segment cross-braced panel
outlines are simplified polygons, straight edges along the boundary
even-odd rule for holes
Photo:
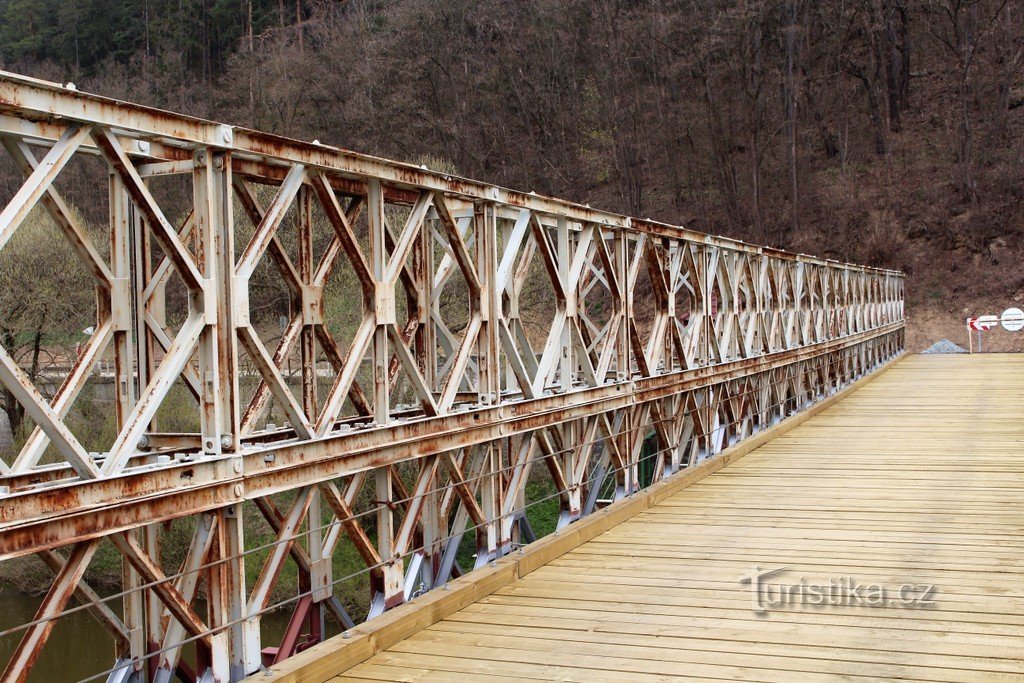
[[[17,449],[0,457],[0,561],[38,557],[55,576],[33,623],[0,634],[16,641],[3,680],[24,680],[58,620],[78,603],[102,623],[113,641],[110,680],[238,679],[450,580],[709,457],[836,392],[902,352],[903,274],[780,252],[330,148],[138,107],[4,74],[0,79],[0,138],[22,181],[0,214],[0,259],[30,219],[44,214],[95,292],[95,312],[75,354],[50,373],[38,373],[11,345],[0,346],[0,380],[26,414],[27,430]],[[77,159],[90,159],[93,174],[85,185],[102,197],[106,215],[97,221],[78,212],[54,181]],[[85,439],[81,425],[87,386],[101,380],[109,385],[109,431]],[[97,552],[122,564],[123,600],[115,606],[89,583]],[[283,634],[271,639],[266,616],[285,607],[290,615]],[[163,552],[187,537],[180,557]]]

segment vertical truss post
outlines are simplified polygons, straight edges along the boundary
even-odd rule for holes
[[[440,478],[438,475],[423,497],[421,517],[423,561],[421,571],[425,591],[433,588],[442,580],[439,576],[443,554],[445,537],[448,527],[446,518],[441,508],[441,496],[438,491]]]
[[[215,669],[220,666],[219,661],[220,654],[215,650],[218,642],[226,647],[226,657],[230,681],[237,681],[257,671],[261,665],[261,641],[259,627],[252,628],[249,622],[243,620],[247,612],[247,592],[244,551],[245,547],[241,504],[236,504],[218,509],[217,537],[211,561],[215,563],[215,570],[209,577],[211,592],[209,599],[213,608],[210,626],[226,636],[226,641],[214,641],[215,648],[214,657]]]
[[[301,376],[303,409],[312,424],[317,422],[318,388],[316,345],[316,326],[322,323],[322,315],[321,290],[314,285],[314,273],[316,266],[313,253],[312,190],[309,186],[304,185],[299,188],[296,198],[298,255],[298,266],[301,290],[297,303],[301,310],[302,326],[300,337]]]
[[[164,633],[163,606],[158,596],[151,590],[145,590],[143,594],[145,607],[145,623],[146,645],[147,651],[156,651],[164,640]],[[138,532],[141,536],[141,547],[150,560],[157,564],[161,555],[160,528],[158,524],[151,524],[141,528]],[[147,669],[152,677],[158,660],[156,657],[150,657],[147,661]],[[140,573],[139,578],[144,581],[145,577]]]
[[[214,632],[210,636],[210,672],[217,681],[224,683],[236,680],[233,676],[231,656],[231,629],[222,627],[229,623],[230,606],[227,589],[227,574],[229,567],[220,562],[224,557],[224,546],[225,540],[222,525],[224,518],[221,511],[210,513],[214,520],[214,534],[207,557],[210,565],[205,572],[207,591],[207,622]]]
[[[498,243],[496,211],[492,203],[480,202],[474,205],[474,230],[476,253],[476,269],[481,287],[479,307],[482,323],[477,346],[477,363],[479,372],[478,391],[481,403],[487,405],[500,403],[501,371],[498,334],[501,309],[501,293],[497,287],[497,255]]]
[[[484,459],[480,489],[481,511],[485,523],[483,531],[478,530],[478,545],[483,545],[478,550],[476,565],[478,567],[497,556],[500,531],[501,466],[500,449],[492,442],[487,442],[479,447],[481,451],[479,457]]]
[[[135,362],[136,385],[140,395],[157,370],[156,351],[158,340],[153,327],[166,328],[166,306],[165,283],[161,281],[154,282],[152,242],[149,223],[129,196],[127,188],[120,177],[118,184],[127,212],[131,238],[130,264],[134,296]],[[143,613],[142,637],[146,651],[158,649],[163,641],[164,632],[163,609],[160,600],[150,589],[142,592]],[[150,524],[132,532],[140,537],[140,545],[150,559],[158,563],[160,556],[160,529],[158,525]],[[146,668],[150,675],[155,671],[156,657],[149,657]],[[142,576],[133,569],[129,575],[142,582]],[[154,418],[147,427],[152,431],[157,426]],[[144,293],[150,291],[151,284],[155,285],[147,298]],[[111,164],[111,173],[116,172]]]
[[[702,246],[693,246],[692,249],[696,252],[693,257],[696,273],[695,289],[699,289],[700,309],[695,313],[700,319],[700,335],[698,356],[695,360],[697,365],[711,364],[711,336],[712,332],[711,319],[711,284],[709,280],[709,260],[707,249]]]
[[[560,526],[563,526],[579,518],[582,507],[581,480],[584,476],[580,474],[579,460],[584,457],[587,450],[581,441],[586,439],[585,430],[575,420],[564,423],[561,427],[563,451],[560,455],[567,488],[565,495],[561,497],[563,508],[561,512]]]
[[[311,498],[307,521],[309,531],[307,539],[309,552],[308,588],[303,588],[301,592],[310,591],[312,600],[312,604],[308,618],[308,625],[311,634],[322,636],[325,632],[325,605],[332,595],[332,572],[331,555],[324,553],[324,536],[321,494],[319,488],[314,488],[310,494]],[[300,570],[300,579],[303,574]]]
[[[565,319],[562,324],[560,342],[559,380],[558,384],[564,392],[572,389],[576,366],[574,360],[572,336],[572,327],[575,321],[578,289],[570,280],[570,273],[572,265],[572,244],[573,238],[570,233],[568,220],[563,217],[558,217],[556,227],[556,248],[558,275],[565,293]]]
[[[233,323],[235,310],[240,304],[234,277],[235,255],[233,201],[230,155],[214,154],[213,158],[212,171],[208,171],[212,180],[212,196],[216,198],[210,209],[213,228],[211,238],[213,246],[212,250],[217,259],[213,273],[213,285],[218,294],[216,298],[216,324],[215,328],[218,372],[215,378],[219,386],[217,396],[219,408],[218,415],[219,432],[222,451],[238,453],[241,434],[241,421],[238,362],[238,339]]]
[[[115,651],[115,657],[117,661],[132,660],[133,677],[137,680],[144,672],[142,658],[146,652],[145,621],[145,604],[144,597],[139,588],[141,581],[137,572],[126,559],[122,559],[122,585],[127,591],[122,602],[122,620],[128,632],[129,637],[127,651]]]
[[[627,433],[629,438],[624,451],[626,462],[626,490],[631,494],[639,491],[642,485],[639,476],[639,459],[643,449],[646,425],[649,417],[649,404],[638,404],[628,409]]]
[[[628,273],[628,233],[620,230],[615,233],[613,244],[614,252],[612,256],[619,284],[619,291],[617,295],[616,302],[620,315],[615,332],[616,356],[616,380],[620,382],[626,381],[632,377],[631,362],[629,355],[629,328],[632,318],[632,284],[629,280]]]
[[[517,439],[507,437],[501,440],[501,446],[508,469],[503,487],[501,505],[502,514],[499,530],[499,547],[501,554],[505,554],[521,541],[521,524],[516,522],[526,516],[526,485],[532,465],[532,456],[535,446],[533,434],[527,433]]]
[[[416,241],[414,255],[415,268],[418,324],[414,350],[415,356],[419,361],[425,384],[433,394],[438,395],[441,390],[437,376],[436,338],[437,330],[431,316],[434,310],[434,277],[435,269],[434,248],[435,244],[430,225],[430,221],[424,220],[420,227],[421,234]]]
[[[231,325],[233,294],[233,231],[230,190],[230,171],[225,155],[203,150],[195,154],[193,176],[193,229],[197,245],[198,268],[207,282],[207,292],[203,295],[206,323],[200,337],[198,357],[199,361],[200,415],[203,452],[216,456],[226,450],[234,450],[234,443],[238,435],[236,402],[237,388],[237,365],[236,338]]]
[[[383,189],[379,180],[373,179],[367,183],[368,201],[368,221],[370,244],[370,266],[375,282],[374,314],[376,323],[372,344],[374,416],[375,422],[382,426],[389,423],[390,384],[389,379],[389,358],[387,336],[387,325],[395,323],[395,308],[394,283],[386,281],[385,274],[388,263],[385,244],[387,227],[385,222]],[[382,500],[390,500],[390,492],[378,497]]]
[[[130,200],[119,176],[111,169],[108,174],[111,248],[111,270],[115,282],[111,296],[111,312],[113,324],[115,419],[118,432],[123,427],[137,400],[137,389],[135,368],[137,360],[132,325],[132,299],[131,292],[133,272],[132,268],[133,218]],[[147,645],[144,596],[139,588],[141,580],[133,566],[125,558],[122,562],[122,584],[128,591],[123,601],[123,621],[129,634],[127,651],[114,652],[118,660],[134,660],[133,668],[138,676],[143,671],[141,657],[145,654]]]
[[[132,256],[131,246],[132,220],[130,202],[121,180],[114,172],[109,171],[109,199],[111,242],[111,271],[114,277],[114,286],[111,295],[111,316],[114,328],[113,342],[115,362],[114,373],[115,387],[115,409],[116,423],[119,430],[124,424],[134,405],[137,396],[134,367],[135,353],[131,326],[132,322],[131,270]]]
[[[374,603],[371,608],[371,615],[377,615],[402,603],[404,599],[404,559],[395,553],[394,489],[394,472],[392,467],[386,466],[375,469],[375,485],[377,513],[377,550],[382,565],[383,583],[381,591],[374,597]]]
[[[195,190],[194,218],[196,234],[204,246],[205,261],[201,265],[210,288],[205,296],[215,298],[205,308],[213,314],[200,342],[201,376],[205,405],[213,404],[203,430],[204,445],[212,441],[215,452],[238,452],[241,435],[238,376],[238,339],[235,328],[236,307],[241,305],[235,287],[235,256],[233,200],[230,156],[209,149],[196,159],[193,179]],[[209,555],[211,566],[207,573],[209,625],[216,631],[211,637],[212,672],[218,681],[235,681],[256,670],[260,663],[260,636],[258,628],[248,632],[241,620],[245,615],[247,589],[245,571],[242,505],[237,504],[217,510],[215,536]],[[242,464],[240,456],[233,469],[240,471]]]
[[[123,182],[118,183],[124,190],[124,203],[128,210],[128,218],[131,234],[131,246],[132,250],[130,259],[135,308],[134,313],[137,387],[140,392],[147,386],[155,369],[155,352],[156,340],[150,324],[165,326],[166,322],[165,307],[165,289],[162,283],[157,286],[148,301],[140,293],[148,290],[152,276],[151,241],[147,222],[131,201]]]

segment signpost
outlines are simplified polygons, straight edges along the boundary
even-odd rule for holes
[[[982,352],[982,332],[991,330],[1000,324],[1006,331],[1015,332],[1024,329],[1024,312],[1020,308],[1012,307],[1006,309],[1000,316],[992,315],[985,315],[967,318],[966,325],[968,330],[969,352],[974,353],[974,346],[973,331],[978,333],[978,351]]]

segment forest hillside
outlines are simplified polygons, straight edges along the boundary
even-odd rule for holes
[[[462,175],[792,250],[907,271],[911,350],[945,337],[964,344],[963,318],[1024,303],[1022,167],[1024,120],[1024,2],[1012,0],[715,0],[658,2],[646,0],[0,0],[0,67],[112,96],[300,138],[317,139],[366,153],[454,168]],[[991,335],[996,348],[1023,348],[1024,335]]]

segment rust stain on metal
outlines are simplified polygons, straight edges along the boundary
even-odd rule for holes
[[[348,615],[330,596],[332,558],[342,537],[352,542],[366,567],[370,615],[397,606],[418,588],[441,585],[459,571],[456,561],[464,535],[481,563],[497,558],[523,540],[520,522],[529,471],[547,473],[564,524],[592,513],[605,483],[621,498],[641,486],[637,466],[649,433],[658,441],[653,480],[685,468],[769,422],[874,369],[901,352],[903,343],[903,274],[792,254],[381,159],[80,93],[58,85],[0,73],[0,111],[20,122],[12,140],[51,147],[42,171],[30,167],[5,216],[23,217],[38,204],[49,212],[97,281],[97,330],[54,397],[47,400],[13,361],[0,363],[0,376],[42,428],[0,477],[0,561],[68,546],[83,559],[97,540],[111,539],[133,570],[125,575],[124,631],[133,634],[118,656],[139,659],[179,629],[200,639],[202,668],[223,681],[259,667],[260,617],[290,560],[298,570],[301,607],[288,631],[290,653],[303,633],[316,640],[323,632],[301,625],[329,614],[343,625]],[[110,201],[109,257],[103,257],[51,183],[72,154],[99,154],[109,168],[99,182]],[[73,403],[103,354],[111,355],[117,435],[101,453],[87,453],[64,423]],[[256,583],[247,583],[243,501],[254,501],[278,538],[264,550]],[[196,518],[182,576],[171,579],[160,562],[161,524],[187,516]],[[196,399],[198,431],[181,433],[158,429],[177,383]],[[162,206],[141,174],[180,176],[192,189],[188,206]],[[288,312],[279,323],[254,304],[253,293],[277,285]],[[333,272],[350,265],[356,281],[340,302],[328,300]],[[30,670],[47,636],[39,629],[21,647],[17,666]],[[339,335],[330,318],[334,305],[350,305],[357,328]],[[69,565],[54,604],[82,587],[76,565]],[[520,311],[531,288],[552,293],[541,311]],[[173,673],[181,650],[171,646],[151,666]],[[195,610],[198,584],[209,591],[210,610]],[[168,298],[171,277],[185,283],[186,295]],[[271,403],[288,424],[267,424]],[[326,238],[318,241],[317,212],[326,216]],[[242,372],[256,388],[244,399]],[[174,332],[168,308],[185,321]],[[48,445],[59,461],[42,464]],[[287,492],[288,506],[268,497]],[[246,615],[240,629],[228,615]]]

